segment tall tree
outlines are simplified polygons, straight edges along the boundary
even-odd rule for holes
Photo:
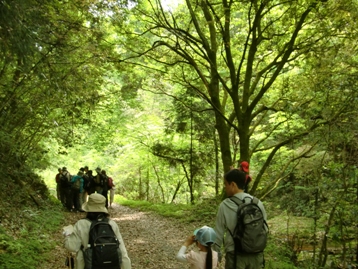
[[[321,115],[312,115],[302,118],[302,125],[293,132],[283,133],[273,139],[272,134],[279,129],[284,130],[288,122],[296,121],[298,117],[292,117],[292,106],[286,105],[288,96],[293,99],[291,103],[299,103],[303,95],[290,96],[294,89],[303,90],[285,83],[285,77],[298,77],[305,71],[302,64],[308,59],[315,57],[337,45],[337,36],[351,37],[344,25],[354,22],[348,15],[356,4],[352,2],[314,0],[290,1],[266,0],[238,1],[228,0],[218,1],[204,0],[196,1],[188,0],[174,9],[158,0],[148,0],[132,7],[133,17],[137,22],[131,31],[121,32],[129,37],[123,47],[127,48],[126,53],[121,55],[121,60],[138,64],[133,60],[133,56],[143,56],[147,59],[140,64],[160,73],[162,78],[194,90],[215,112],[215,126],[218,133],[223,168],[226,172],[235,161],[245,160],[249,161],[254,153],[258,151],[268,152],[268,156],[259,172],[253,185],[252,192],[256,190],[262,176],[277,152],[283,147],[303,138],[319,127],[331,121],[333,114],[319,120],[309,120]],[[263,124],[269,122],[273,115],[290,114],[291,116],[266,126],[265,135],[257,144],[251,145],[250,140]],[[233,150],[230,138],[232,130],[236,134],[239,145],[239,160],[233,160]],[[336,114],[340,112],[342,107],[337,107]],[[314,98],[306,101],[309,103],[314,102]],[[142,45],[133,47],[134,43]]]
[[[69,2],[57,1],[29,1],[1,1],[0,6],[2,14],[0,21],[1,43],[0,58],[0,99],[1,149],[7,157],[13,154],[21,156],[22,160],[32,154],[37,153],[36,159],[40,159],[43,152],[40,147],[40,141],[45,137],[51,136],[63,141],[67,146],[74,137],[73,127],[82,123],[84,118],[90,118],[89,114],[100,97],[98,91],[102,81],[104,70],[102,53],[106,55],[108,51],[102,42],[103,34],[98,21],[96,1],[73,1]]]

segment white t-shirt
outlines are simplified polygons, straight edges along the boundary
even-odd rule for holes
[[[185,253],[187,248],[184,246],[182,246],[179,251],[176,257],[178,261],[187,262],[190,264],[190,268],[193,269],[205,269],[205,264],[206,260],[207,252],[198,251],[200,252],[191,251],[186,254]],[[218,260],[218,254],[216,251],[212,250],[212,258],[213,269],[217,268]]]

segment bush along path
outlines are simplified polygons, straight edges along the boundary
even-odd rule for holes
[[[132,263],[132,269],[159,269],[176,269],[189,268],[188,264],[176,261],[175,257],[185,239],[196,229],[207,223],[194,223],[186,224],[177,219],[161,217],[153,213],[143,212],[123,206],[117,204],[113,204],[109,211],[111,218],[118,223],[125,244]],[[40,269],[59,269],[68,268],[65,264],[66,255],[68,255],[67,251],[63,246],[63,240],[62,229],[61,229],[53,236],[56,241],[56,247],[51,255],[53,258],[38,267]],[[77,220],[85,217],[86,213],[65,213],[67,221],[66,225],[75,224]],[[193,249],[197,251],[197,247],[193,245],[188,249]],[[219,265],[219,269],[225,268],[223,263]]]

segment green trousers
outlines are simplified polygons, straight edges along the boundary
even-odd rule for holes
[[[225,269],[259,269],[264,268],[264,255],[263,253],[253,254],[240,254],[236,255],[236,268],[235,265],[235,254],[232,252],[228,252],[230,253],[226,253],[225,260]]]

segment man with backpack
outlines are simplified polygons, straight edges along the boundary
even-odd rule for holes
[[[112,204],[114,200],[115,188],[115,184],[112,177],[108,177],[108,186],[110,193],[109,203],[109,207],[112,208]]]
[[[101,171],[102,171],[100,167],[97,167],[95,171],[96,171],[97,174],[94,177],[95,192],[101,194],[103,194],[104,188],[104,182],[105,180]]]
[[[72,202],[71,183],[71,175],[65,166],[64,168],[63,166],[60,180],[61,188],[61,192],[62,198],[61,196],[61,201],[65,207],[69,210],[72,210],[73,203]]]
[[[117,223],[109,218],[108,210],[105,206],[105,198],[102,194],[94,193],[88,196],[88,201],[83,204],[83,209],[87,212],[86,219],[81,219],[73,226],[71,225],[64,227],[65,243],[65,248],[72,252],[76,252],[75,265],[75,269],[131,269],[131,262],[129,257],[122,237],[119,230]]]
[[[103,181],[103,187],[102,194],[106,199],[106,203],[105,205],[107,209],[108,207],[108,198],[109,182],[108,184],[109,179],[107,175],[105,170],[103,170],[102,169],[101,174]]]
[[[215,230],[217,235],[214,246],[214,249],[220,253],[221,246],[224,242],[225,252],[225,269],[258,269],[264,267],[264,257],[263,252],[266,246],[268,231],[268,227],[266,221],[267,217],[265,209],[261,201],[254,197],[244,192],[246,178],[246,174],[242,171],[238,169],[232,169],[224,175],[224,185],[227,198],[220,205],[217,213]]]
[[[57,199],[61,201],[62,203],[61,196],[61,179],[60,181],[61,173],[61,168],[58,168],[58,173],[56,175],[55,179],[56,183],[56,187]]]
[[[71,178],[71,192],[72,200],[74,208],[77,212],[83,212],[82,207],[82,201],[81,197],[83,190],[83,172],[80,170],[77,174]]]
[[[90,193],[89,194],[90,181],[89,174],[89,170],[88,166],[86,166],[84,167],[83,182],[83,186],[82,199],[82,203],[86,202],[87,201],[87,197]]]

